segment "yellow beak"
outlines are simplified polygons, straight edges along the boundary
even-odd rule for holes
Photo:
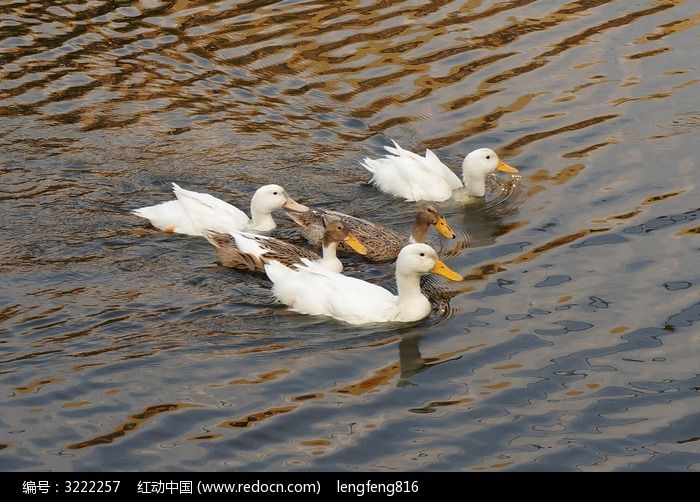
[[[348,234],[348,236],[343,241],[349,246],[357,253],[361,255],[366,255],[368,251],[366,247],[352,234]]]
[[[455,239],[456,235],[452,230],[447,223],[445,217],[439,216],[437,221],[435,224],[436,229],[444,236],[448,238]]]
[[[518,169],[515,168],[507,164],[501,160],[499,160],[499,163],[497,167],[497,170],[503,172],[513,174],[519,173]]]
[[[309,207],[308,207],[297,202],[293,199],[291,197],[287,197],[286,201],[283,205],[284,208],[294,211],[299,212],[305,212],[309,211]]]
[[[453,281],[461,281],[464,279],[463,276],[447,267],[443,261],[437,259],[435,265],[431,270],[431,272],[442,276]]]

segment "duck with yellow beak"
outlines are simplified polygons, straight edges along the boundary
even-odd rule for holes
[[[148,219],[153,226],[169,233],[192,235],[203,235],[206,229],[224,233],[242,230],[255,233],[272,231],[276,226],[271,214],[276,210],[284,208],[293,211],[305,212],[310,209],[292,199],[280,185],[265,185],[255,192],[251,200],[251,218],[238,208],[209,194],[191,191],[172,183],[173,189],[176,199],[151,206],[136,209],[130,212],[137,216]]]
[[[338,273],[342,272],[344,266],[336,256],[336,250],[339,243],[344,243],[358,254],[363,255],[367,253],[367,249],[348,229],[340,220],[324,217],[323,222],[325,228],[323,237],[322,258],[311,250],[272,237],[242,232],[220,233],[213,231],[205,231],[204,235],[211,244],[215,247],[219,260],[223,266],[254,272],[264,272],[265,263],[274,260],[289,266],[302,263],[302,258],[311,260],[326,269]]]
[[[489,148],[481,148],[473,151],[467,155],[462,164],[462,180],[432,152],[428,148],[424,157],[403,149],[394,141],[394,147],[384,147],[390,154],[378,159],[365,158],[360,164],[373,174],[370,182],[382,191],[409,201],[444,201],[452,198],[454,190],[465,188],[468,196],[483,197],[486,191],[486,177],[497,171],[514,174],[519,171],[502,161],[494,151]]]
[[[425,243],[427,239],[427,234],[430,227],[434,226],[439,233],[450,240],[457,237],[436,205],[431,203],[425,203],[419,209],[414,220],[410,236],[408,237],[388,228],[364,219],[357,218],[340,212],[329,210],[313,209],[303,213],[288,213],[288,216],[300,226],[302,235],[313,245],[317,245],[322,239],[324,230],[322,223],[324,215],[339,219],[363,244],[368,251],[364,258],[369,261],[377,262],[394,261],[403,247],[409,243]],[[339,251],[345,251],[349,249],[341,243],[339,247]]]
[[[431,310],[431,303],[421,292],[420,277],[432,272],[454,281],[464,280],[461,275],[447,267],[438,257],[435,251],[426,244],[408,244],[399,253],[396,263],[397,296],[377,285],[351,277],[329,271],[316,263],[302,258],[304,264],[291,268],[277,261],[271,261],[265,265],[265,272],[273,283],[273,293],[277,299],[294,311],[302,314],[327,316],[353,325],[393,322],[413,322],[427,317]]]

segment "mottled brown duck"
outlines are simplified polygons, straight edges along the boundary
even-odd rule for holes
[[[300,226],[302,235],[313,245],[317,245],[322,240],[324,231],[323,222],[324,215],[333,217],[343,222],[348,229],[366,248],[367,252],[364,256],[366,260],[379,262],[388,261],[394,261],[403,247],[410,243],[426,243],[429,226],[434,226],[445,237],[453,239],[457,236],[449,226],[435,205],[431,203],[425,203],[419,209],[416,215],[410,236],[408,237],[393,230],[377,224],[339,212],[322,209],[312,209],[304,213],[294,213],[288,212],[287,215]],[[349,251],[345,243],[341,243],[338,247],[339,251]]]
[[[317,262],[323,267],[331,271],[339,273],[343,270],[343,266],[335,253],[339,243],[343,243],[358,254],[365,254],[367,250],[363,244],[350,232],[345,224],[339,220],[326,215],[322,219],[323,232],[322,239],[322,257],[309,249],[271,237],[243,232],[220,233],[212,231],[207,231],[203,234],[211,244],[215,247],[219,261],[226,267],[262,273],[266,263],[274,260],[289,266],[302,263],[302,257]]]

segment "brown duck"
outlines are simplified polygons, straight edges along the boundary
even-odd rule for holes
[[[321,219],[322,231],[322,257],[309,249],[286,242],[272,237],[242,232],[233,232],[228,234],[211,231],[206,231],[204,235],[211,244],[215,247],[219,261],[225,266],[237,269],[263,273],[265,263],[272,261],[278,261],[285,265],[290,266],[301,262],[301,258],[317,261],[326,269],[340,273],[344,267],[336,255],[336,249],[339,243],[344,243],[352,250],[362,255],[367,252],[365,246],[351,233],[343,222],[326,214]]]
[[[445,237],[453,239],[457,237],[433,203],[425,203],[419,208],[414,221],[411,234],[409,238],[393,230],[363,219],[356,218],[346,214],[330,210],[314,209],[304,213],[294,213],[288,212],[287,215],[300,226],[302,235],[313,245],[317,245],[322,240],[324,233],[323,220],[324,216],[331,216],[343,222],[348,229],[365,247],[367,251],[365,258],[370,261],[392,261],[396,259],[400,250],[408,243],[426,243],[428,229],[432,224]],[[341,252],[350,250],[342,241],[338,248]]]

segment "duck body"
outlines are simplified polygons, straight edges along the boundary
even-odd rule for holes
[[[420,319],[426,316],[430,311],[430,305],[426,298],[419,302],[418,309],[412,309],[413,316],[400,315],[397,306],[397,297],[387,290],[362,280],[329,271],[310,261],[303,260],[304,265],[296,269],[287,267],[278,262],[273,262],[265,266],[266,274],[274,284],[273,293],[279,301],[289,306],[290,310],[303,314],[328,316],[352,324],[360,324]]]
[[[192,223],[185,209],[179,200],[173,200],[160,203],[152,206],[144,207],[132,210],[131,214],[147,219],[151,224],[154,227],[169,233],[174,233],[194,236],[199,234]]]
[[[265,185],[256,191],[251,201],[251,218],[238,208],[209,194],[185,190],[173,182],[173,190],[176,200],[133,210],[132,214],[149,220],[153,226],[167,232],[191,235],[202,235],[209,230],[222,233],[244,230],[252,232],[267,232],[277,227],[272,217],[272,212],[283,207],[295,211],[308,211],[308,207],[301,205],[288,196],[282,187],[275,185]]]
[[[427,148],[425,157],[403,149],[394,141],[394,147],[384,146],[390,154],[378,159],[365,158],[360,164],[373,174],[370,182],[374,184],[382,191],[409,201],[444,201],[451,197],[452,191],[463,186],[462,181],[431,151]]]
[[[438,258],[434,250],[426,244],[409,244],[402,249],[398,257],[396,266],[397,296],[384,288],[367,282],[330,271],[306,259],[301,260],[305,264],[290,268],[275,260],[265,265],[265,272],[273,283],[273,293],[277,299],[296,312],[309,315],[324,315],[353,325],[388,322],[410,322],[419,320],[429,315],[431,308],[430,302],[420,291],[420,276],[433,271],[454,280],[462,280],[461,276],[447,268]]]
[[[373,174],[370,181],[382,191],[409,201],[445,201],[452,197],[453,191],[465,187],[469,196],[480,197],[485,196],[485,180],[487,175],[498,170],[517,174],[517,170],[501,161],[493,150],[484,148],[473,151],[463,161],[462,180],[431,151],[427,149],[424,157],[403,149],[394,141],[394,147],[384,146],[390,154],[378,159],[365,158],[360,164]]]

